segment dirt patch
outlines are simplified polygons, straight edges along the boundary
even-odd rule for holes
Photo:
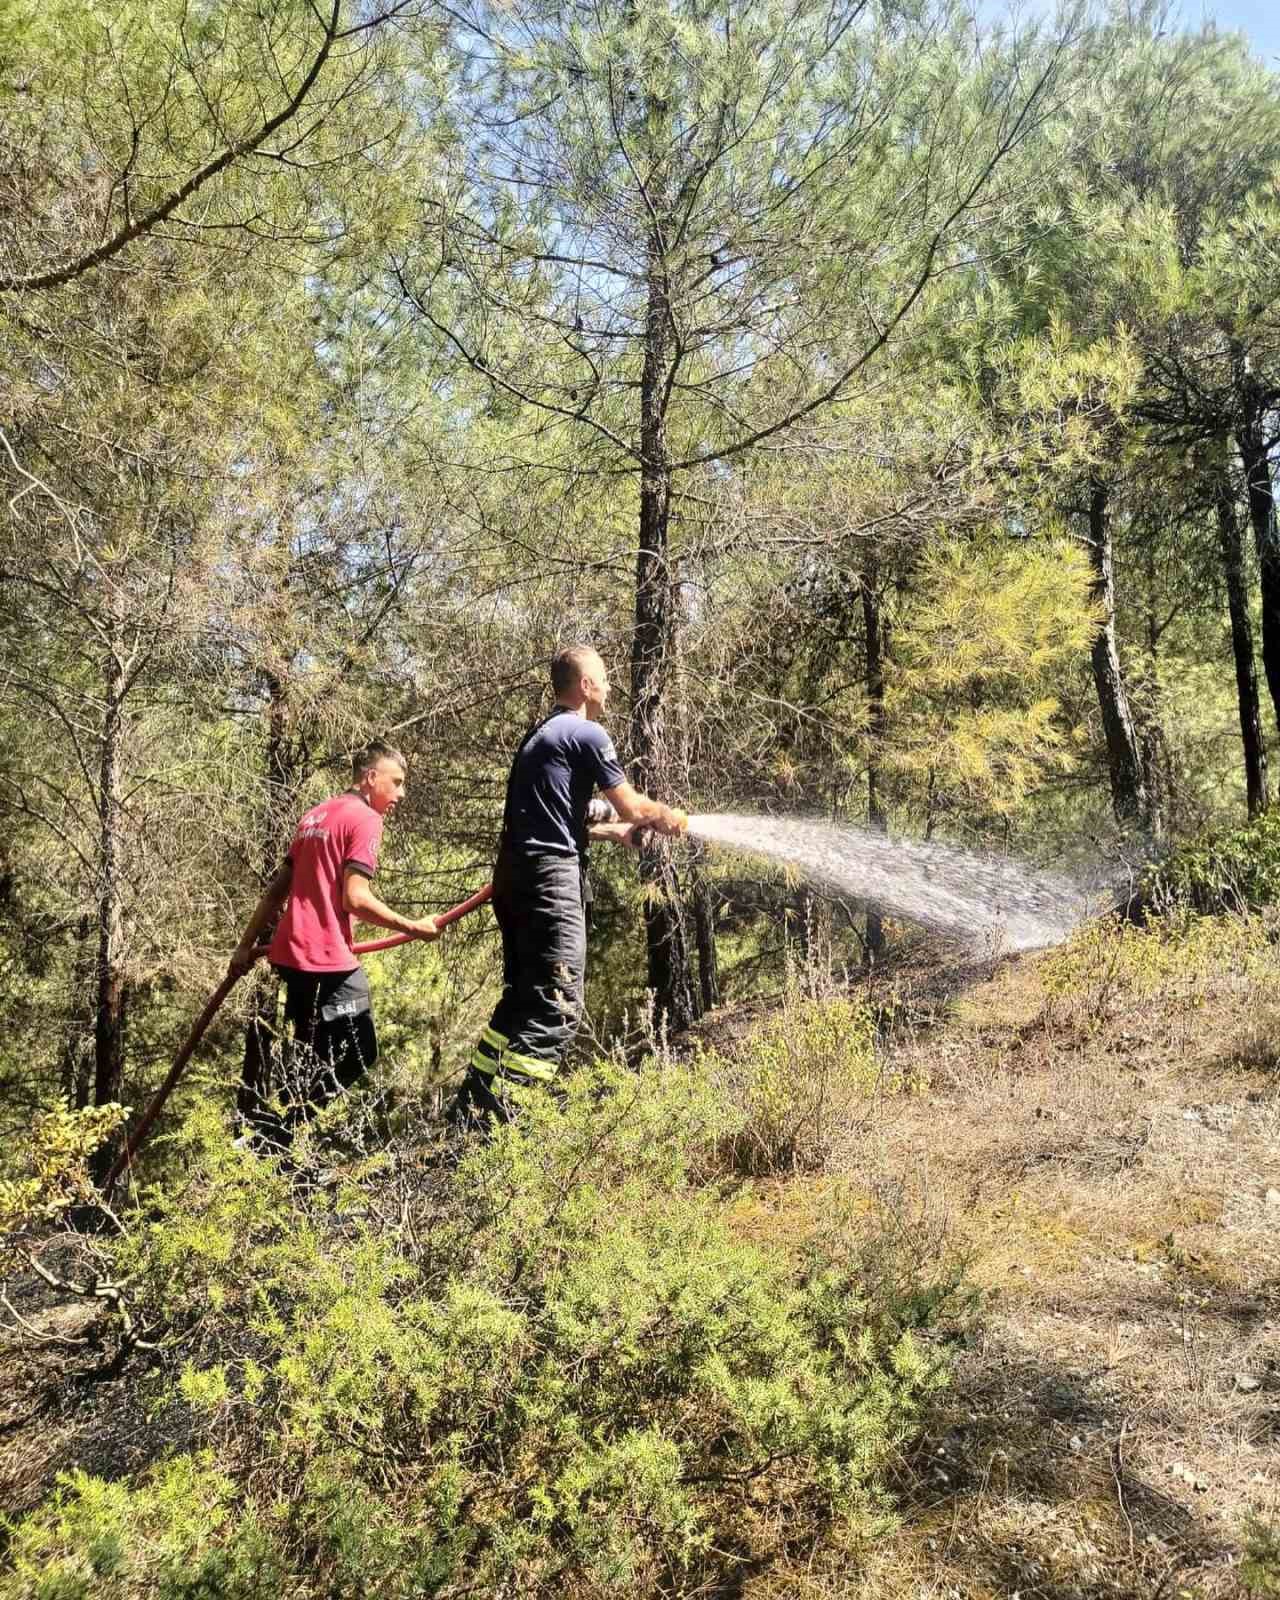
[[[843,1591],[862,1600],[915,1596],[1065,1600],[1067,1596],[1199,1600],[1242,1594],[1238,1566],[1246,1517],[1275,1518],[1280,1486],[1280,1100],[1255,1028],[1247,1052],[1233,1046],[1249,996],[1236,985],[1196,1002],[1193,1017],[1139,1008],[1095,1021],[1086,1032],[1047,1029],[1035,961],[1019,961],[951,999],[943,1022],[899,1042],[926,1093],[906,1098],[844,1154],[846,1173],[862,1187],[899,1191],[906,1207],[946,1215],[952,1236],[971,1253],[971,1274],[989,1296],[979,1335],[962,1350],[941,1421],[899,1472],[903,1526],[868,1555],[865,1574]]]

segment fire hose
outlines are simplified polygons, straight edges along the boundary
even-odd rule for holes
[[[102,1187],[104,1197],[109,1197],[117,1181],[133,1161],[213,1019],[242,974],[229,971],[209,999],[177,1053],[167,1075],[128,1138],[123,1149],[107,1174]],[[459,904],[440,914],[436,920],[440,928],[451,925],[490,900],[493,888],[490,883]],[[352,948],[356,955],[378,952],[418,940],[419,934],[399,933],[382,938],[354,944]],[[260,959],[267,954],[268,945],[259,945],[253,951],[254,959]]]

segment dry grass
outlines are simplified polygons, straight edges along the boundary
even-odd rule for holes
[[[843,1183],[869,1194],[895,1193],[914,1217],[944,1217],[989,1299],[979,1330],[960,1352],[956,1382],[926,1442],[897,1473],[903,1526],[855,1560],[835,1559],[822,1571],[764,1573],[743,1592],[751,1598],[810,1593],[853,1600],[1057,1600],[1094,1595],[1136,1600],[1211,1600],[1244,1593],[1238,1567],[1247,1516],[1275,1521],[1280,1498],[1280,1030],[1271,948],[1260,931],[1200,933],[1188,964],[1168,950],[1117,976],[1116,952],[1103,941],[1065,973],[1061,958],[1014,961],[917,1022],[897,1046],[897,1066],[929,1090],[885,1104],[870,1137],[864,1127],[842,1154]],[[788,1221],[807,1229],[838,1181],[770,1197],[771,1223],[752,1217],[753,1231],[783,1239]]]

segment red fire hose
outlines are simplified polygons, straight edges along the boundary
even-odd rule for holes
[[[120,1176],[132,1162],[212,1020],[241,976],[229,970],[208,1001],[177,1054],[164,1080],[126,1141],[124,1148],[107,1174],[102,1187],[104,1196],[108,1198]],[[465,900],[437,916],[437,926],[447,927],[489,901],[493,885],[487,885]],[[416,940],[418,935],[402,933],[383,938],[354,944],[352,948],[355,954],[362,955],[396,947]],[[254,949],[255,960],[265,956],[268,946],[262,945]]]

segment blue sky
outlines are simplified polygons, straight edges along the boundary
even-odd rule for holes
[[[1197,27],[1202,21],[1213,20],[1223,31],[1243,32],[1251,42],[1254,51],[1272,70],[1280,70],[1280,0],[1170,0],[1170,26]],[[1053,14],[1056,0],[979,0],[978,13],[992,18],[1004,15],[1041,16]],[[1100,2],[1096,8],[1099,13],[1106,9]]]
[[[1255,49],[1272,68],[1280,67],[1280,3],[1276,0],[1204,0],[1201,4],[1185,3],[1181,11],[1184,23],[1195,25],[1203,18],[1214,20],[1220,28],[1241,31],[1248,35]]]

